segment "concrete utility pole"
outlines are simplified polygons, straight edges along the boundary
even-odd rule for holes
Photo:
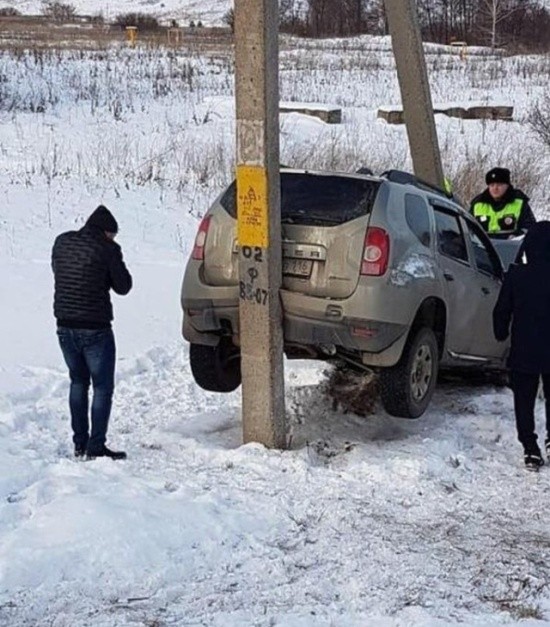
[[[414,171],[418,177],[444,189],[444,180],[429,84],[416,8],[414,0],[385,0],[385,4],[394,55],[396,62],[404,114]]]
[[[278,49],[278,0],[235,0],[235,30],[237,146],[237,188],[240,297],[239,301],[242,380],[242,409],[244,442],[256,441],[273,448],[284,448],[286,444],[286,427],[284,401],[282,314],[279,293],[281,282],[281,236],[280,213]]]

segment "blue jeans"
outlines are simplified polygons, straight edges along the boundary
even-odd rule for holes
[[[112,329],[92,330],[58,327],[57,333],[61,349],[70,374],[70,387],[69,402],[74,443],[76,448],[86,449],[90,452],[99,452],[105,443],[113,396],[116,349]],[[89,421],[88,417],[90,380],[93,386],[93,397],[91,411],[91,434],[89,430]]]

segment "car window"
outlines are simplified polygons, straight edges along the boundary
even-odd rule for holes
[[[435,216],[437,233],[438,249],[441,253],[456,260],[468,263],[468,259],[466,243],[460,224],[458,216],[452,213],[447,213],[439,209],[435,208]]]
[[[415,194],[406,193],[405,198],[405,215],[408,226],[418,239],[424,246],[429,247],[431,240],[431,231],[429,211],[428,205],[422,197]]]
[[[493,239],[492,242],[493,246],[498,254],[504,270],[508,270],[509,266],[514,263],[519,264],[526,263],[523,247],[523,238],[516,238],[511,240]]]
[[[496,253],[487,244],[480,233],[481,229],[478,225],[468,221],[467,224],[469,236],[473,249],[476,266],[481,271],[496,277],[500,277],[502,273],[500,262]]]
[[[365,179],[334,175],[319,175],[307,173],[296,173],[282,172],[280,177],[281,187],[281,220],[285,224],[337,225],[370,213],[378,190],[380,186],[379,182]],[[220,200],[221,205],[232,217],[237,218],[237,208],[236,185],[234,180]]]

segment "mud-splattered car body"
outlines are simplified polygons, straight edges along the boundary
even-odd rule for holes
[[[452,197],[404,172],[391,171],[382,176],[281,169],[281,213],[283,264],[281,298],[284,316],[284,347],[287,357],[345,361],[354,366],[379,370],[383,403],[391,414],[415,417],[424,412],[431,396],[439,366],[503,368],[508,346],[495,340],[492,330],[492,312],[501,284],[503,267],[495,248],[480,226]],[[226,391],[241,383],[234,370],[239,358],[238,257],[236,190],[234,182],[213,204],[200,227],[194,252],[188,263],[182,288],[183,335],[191,344],[191,364],[195,377],[204,388]],[[219,373],[220,382],[211,376],[214,370]],[[225,372],[232,382],[222,381]]]

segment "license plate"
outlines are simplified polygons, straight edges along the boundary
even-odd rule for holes
[[[289,276],[306,277],[306,278],[310,276],[312,269],[313,260],[288,258],[283,258],[282,268],[283,274]]]

